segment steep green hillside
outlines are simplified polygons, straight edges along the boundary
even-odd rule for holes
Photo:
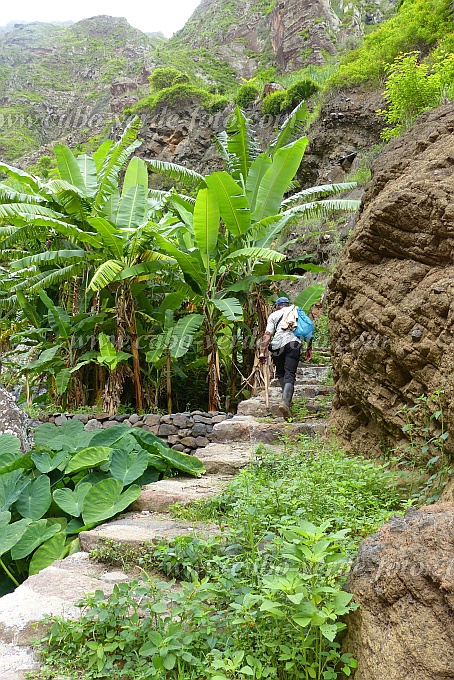
[[[87,136],[99,132],[112,117],[111,106],[117,92],[111,84],[125,80],[124,91],[134,90],[147,79],[146,68],[153,52],[153,40],[130,26],[125,20],[101,16],[79,22],[71,26],[36,23],[21,25],[5,34],[0,47],[0,90],[2,94],[0,101],[0,157],[12,159],[57,138],[77,131]]]
[[[384,78],[386,68],[400,54],[416,49],[424,59],[432,49],[438,47],[448,53],[454,51],[454,7],[451,0],[402,0],[398,13],[372,33],[366,37],[362,45],[344,56],[337,73],[331,78],[331,83],[335,85],[349,86],[367,82],[375,85]]]

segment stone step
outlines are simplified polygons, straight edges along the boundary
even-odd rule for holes
[[[298,365],[297,374],[297,383],[323,384],[329,377],[332,371],[332,367],[330,364],[324,365],[303,364]]]
[[[26,674],[39,669],[39,664],[31,647],[21,647],[11,644],[7,644],[0,642],[0,676],[1,680],[25,680]]]
[[[87,532],[80,532],[80,538],[81,548],[87,552],[100,547],[107,539],[118,543],[136,546],[146,543],[155,543],[161,539],[170,539],[180,536],[198,535],[205,538],[219,534],[219,529],[216,525],[190,522],[181,520],[172,520],[169,515],[155,513],[144,512],[140,514],[131,513],[126,516],[99,526]]]
[[[315,383],[314,384],[308,383],[302,383],[297,381],[295,384],[294,398],[313,398],[334,394],[334,386]],[[280,396],[281,392],[281,387],[278,379],[273,379],[270,383],[270,390],[276,390],[275,394]]]
[[[312,437],[322,435],[325,431],[327,427],[327,421],[323,419],[314,419],[299,423],[286,423],[282,418],[271,423],[261,422],[256,418],[252,416],[243,416],[239,415],[220,423],[216,424],[213,431],[213,440],[217,443],[225,443],[248,442],[252,444],[262,443],[267,444],[275,444],[281,442],[283,437],[292,440],[296,440],[298,436],[306,434]]]
[[[331,409],[331,400],[329,399],[333,390],[332,386],[316,385],[295,385],[294,398],[294,403],[301,399],[300,406],[304,406],[309,413],[325,413]],[[282,395],[281,387],[271,386],[269,390],[269,407],[266,406],[266,400],[264,390],[254,397],[243,401],[238,404],[237,415],[244,416],[264,417],[270,414],[280,416],[279,405],[281,403]]]
[[[80,552],[59,561],[30,577],[13,592],[0,598],[0,643],[17,645],[28,645],[32,637],[38,638],[44,634],[44,626],[33,626],[47,615],[63,615],[67,618],[75,619],[80,616],[82,610],[73,604],[85,595],[102,589],[106,595],[111,593],[115,583],[130,580],[127,575],[90,561],[87,553]]]
[[[226,474],[233,475],[237,473],[239,469],[243,468],[256,459],[256,453],[257,447],[248,443],[210,443],[207,447],[196,450],[195,454],[203,463],[209,475],[218,474]],[[282,446],[272,446],[267,447],[272,451],[276,453],[281,453]],[[213,478],[210,475],[209,479]]]
[[[167,512],[172,504],[178,503],[184,505],[196,500],[204,500],[213,496],[220,492],[231,479],[231,475],[235,473],[236,469],[232,471],[226,465],[223,471],[218,474],[214,473],[212,475],[199,478],[191,477],[181,477],[166,479],[144,486],[138,499],[128,508],[134,512],[148,511],[158,513]],[[207,473],[213,471],[207,469]],[[197,451],[204,451],[204,448]]]

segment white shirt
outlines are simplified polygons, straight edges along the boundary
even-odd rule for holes
[[[286,308],[283,308],[272,313],[268,318],[266,329],[266,332],[270,333],[273,337],[270,346],[272,350],[278,349],[291,342],[297,342],[301,344],[300,339],[295,336],[293,330],[282,330],[279,323],[283,316]]]

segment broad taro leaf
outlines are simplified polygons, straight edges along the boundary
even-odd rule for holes
[[[94,433],[90,442],[91,446],[107,446],[109,447],[118,442],[125,434],[129,433],[131,428],[126,425],[122,424],[117,425],[104,430],[99,430]]]
[[[104,473],[98,470],[95,470],[87,474],[84,474],[84,470],[71,479],[75,484],[75,489],[79,486],[84,483],[88,483],[92,485],[111,477],[110,473]]]
[[[23,456],[20,450],[20,442],[18,438],[8,433],[0,434],[0,475],[10,472],[17,469],[28,469],[33,467],[29,454]]]
[[[123,485],[121,481],[116,479],[107,479],[96,484],[89,490],[83,502],[82,515],[83,519],[86,524],[96,522],[100,522],[117,514],[127,508],[132,502],[138,498],[141,492],[141,488],[136,485],[129,486],[122,494]]]
[[[167,470],[168,466],[166,461],[160,456],[148,452],[148,464],[149,468],[152,467],[159,471],[163,472],[163,471]]]
[[[171,449],[167,449],[160,454],[166,460],[169,466],[173,468],[194,476],[200,476],[207,471],[201,461],[196,456],[185,454]]]
[[[149,465],[152,465],[158,469],[164,470],[168,467],[174,468],[195,476],[199,476],[205,473],[205,469],[202,463],[196,457],[181,453],[170,449],[157,437],[151,433],[135,427],[132,433],[144,449],[150,453],[149,460]],[[158,457],[165,461],[166,465],[159,464],[156,459]]]
[[[64,450],[58,452],[52,457],[49,453],[45,452],[32,452],[31,457],[37,469],[43,474],[48,473],[52,471],[68,460],[70,454]]]
[[[27,485],[30,485],[30,478],[24,477],[22,470],[15,470],[6,474],[0,475],[0,512],[8,509],[19,497]]]
[[[113,478],[120,480],[126,486],[130,484],[137,479],[144,473],[148,466],[148,453],[143,449],[138,453],[128,453],[121,449],[114,449],[112,452],[110,466],[109,470]]]
[[[66,513],[73,517],[79,517],[81,513],[83,501],[88,491],[92,485],[88,483],[79,484],[74,491],[68,488],[58,489],[53,492],[53,498],[56,504]]]
[[[50,489],[50,478],[46,475],[40,475],[37,479],[26,486],[16,501],[15,506],[19,513],[24,517],[33,520],[40,520],[50,507],[52,500]]]
[[[88,446],[93,436],[92,432],[86,432],[81,421],[75,420],[71,420],[64,423],[59,427],[52,423],[46,423],[37,428],[34,436],[35,446],[45,449],[49,449],[53,451],[59,451],[64,450],[70,452],[74,452],[80,449]]]
[[[22,519],[9,525],[2,527],[0,534],[0,557],[7,552],[18,542],[25,532],[31,520],[27,519]]]
[[[103,446],[92,446],[84,449],[75,454],[68,463],[65,469],[65,474],[70,474],[81,470],[98,467],[99,465],[108,461],[111,452],[111,448]]]
[[[144,473],[139,478],[135,480],[136,484],[142,487],[156,482],[160,479],[160,470],[153,467],[148,467]]]
[[[19,452],[7,452],[0,454],[0,474],[3,474],[12,471],[14,465],[16,461],[20,459],[23,455]]]
[[[28,525],[23,535],[11,550],[11,556],[13,560],[16,560],[24,558],[34,551],[37,547],[49,539],[54,535],[60,531],[60,524],[54,524],[48,525],[47,520],[41,519]]]
[[[20,440],[16,437],[8,433],[0,434],[0,457],[6,453],[20,453]]]
[[[0,531],[4,526],[8,525],[11,519],[11,513],[8,511],[4,511],[0,512]]]
[[[65,556],[66,552],[65,544],[66,540],[66,532],[58,532],[39,547],[33,555],[29,568],[29,576],[36,574],[46,567],[51,565],[54,561],[61,559]]]
[[[31,457],[30,453],[25,454],[17,453],[6,453],[0,456],[0,475],[6,474],[15,470],[22,470],[22,475],[24,470],[29,470],[34,468],[34,464]]]
[[[55,524],[56,524],[60,526],[60,530],[65,530],[68,523],[68,522],[67,518],[63,517],[48,517],[47,520],[48,526]]]
[[[149,432],[145,431],[140,428],[134,428],[131,433],[145,450],[152,454],[154,454],[157,456],[161,456],[161,452],[167,448],[163,441],[155,435]]]

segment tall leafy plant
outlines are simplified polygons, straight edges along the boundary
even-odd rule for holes
[[[161,440],[151,433],[119,424],[107,430],[86,432],[81,422],[72,420],[59,427],[47,422],[35,432],[35,447],[25,455],[21,453],[19,440],[11,435],[0,434],[0,567],[13,585],[17,585],[22,578],[35,573],[78,548],[77,535],[125,510],[140,495],[141,485],[151,483],[175,469],[197,477],[206,471],[197,458],[167,448]]]
[[[0,187],[0,241],[12,260],[10,277],[4,286],[2,306],[17,305],[25,309],[29,299],[44,289],[71,281],[84,281],[87,291],[94,295],[94,310],[97,306],[96,293],[106,290],[114,297],[115,349],[121,352],[128,338],[130,343],[137,409],[143,408],[135,299],[130,284],[152,277],[160,266],[148,248],[153,222],[149,220],[148,173],[145,164],[138,158],[127,161],[141,143],[136,139],[140,121],[137,117],[127,127],[118,143],[106,142],[90,157],[85,155],[76,158],[68,147],[56,145],[55,150],[59,178],[44,182],[18,169],[0,163],[0,168],[21,191]],[[118,406],[125,372],[118,366],[109,374],[104,397],[104,409],[112,414]],[[37,253],[26,254],[21,249],[30,237],[38,241]],[[121,193],[119,189],[120,175],[125,170]]]

